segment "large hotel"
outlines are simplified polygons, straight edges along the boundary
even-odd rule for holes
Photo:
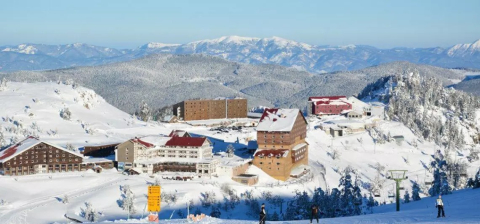
[[[173,106],[173,113],[178,119],[186,121],[197,120],[219,119],[228,118],[247,118],[247,99],[239,98],[217,98],[215,99],[210,99],[188,100],[178,103]]]

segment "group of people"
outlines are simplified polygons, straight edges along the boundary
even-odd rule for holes
[[[310,223],[312,223],[313,219],[316,219],[317,223],[319,223],[319,208],[318,206],[314,204],[311,208]],[[260,214],[260,224],[265,224],[266,218],[266,214],[267,214],[265,209],[265,205],[263,202],[261,207]]]
[[[439,195],[439,196],[436,200],[436,201],[435,205],[438,210],[438,213],[437,218],[444,217],[445,217],[444,206],[444,204],[441,195]],[[318,224],[319,222],[319,207],[315,204],[311,206],[310,224],[315,218]],[[265,224],[266,218],[266,214],[265,205],[263,202],[261,207],[260,214],[260,224]]]

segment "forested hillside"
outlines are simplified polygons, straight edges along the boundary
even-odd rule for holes
[[[417,69],[424,75],[430,77],[436,77],[445,85],[453,84],[452,80],[461,80],[465,77],[461,71],[446,69],[430,66],[413,64],[406,62],[395,62],[356,71],[330,73],[319,75],[314,75],[291,68],[274,65],[252,65],[230,62],[216,57],[200,55],[172,55],[163,54],[148,56],[144,58],[127,62],[98,66],[72,68],[38,72],[28,71],[0,74],[0,76],[12,81],[34,82],[39,81],[71,81],[94,90],[105,98],[111,104],[131,114],[139,108],[143,99],[151,108],[161,108],[186,99],[224,97],[238,96],[248,98],[250,106],[269,106],[306,108],[308,96],[329,95],[349,95],[358,94],[367,84],[375,81],[381,77],[399,74],[408,69]]]

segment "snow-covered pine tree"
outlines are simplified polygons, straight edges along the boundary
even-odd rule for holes
[[[474,189],[479,188],[480,188],[480,169],[479,169],[476,174],[474,178],[470,178],[468,182],[468,186],[474,188]]]
[[[144,101],[142,101],[140,107],[139,115],[141,120],[144,121],[149,121],[151,118],[151,110],[148,106],[148,104]]]
[[[404,196],[404,203],[409,203],[410,201],[410,195],[408,191],[406,189]]]
[[[430,189],[429,190],[429,194],[432,196],[443,195],[450,194],[452,190],[449,184],[448,176],[447,175],[446,171],[447,167],[447,163],[444,157],[441,153],[439,149],[435,154],[434,157],[434,161],[432,161],[431,165],[434,170],[433,177],[434,175],[434,180],[432,185]]]
[[[349,216],[354,214],[355,206],[354,207],[355,199],[355,192],[354,186],[352,183],[352,178],[353,170],[349,165],[343,172],[340,181],[339,187],[341,194],[340,202],[341,204],[342,212],[341,216]]]
[[[85,202],[85,204],[86,208],[82,208],[81,211],[81,216],[90,222],[97,222],[99,218],[99,214],[96,211],[93,206],[90,202]]]
[[[273,214],[272,215],[270,220],[273,221],[280,221],[280,217],[276,210],[275,210]]]
[[[420,188],[418,184],[419,183],[413,182],[412,189],[412,199],[413,201],[417,201],[421,200],[420,195],[419,197]]]

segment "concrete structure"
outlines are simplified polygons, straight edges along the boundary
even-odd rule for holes
[[[308,145],[305,140],[306,134],[307,121],[299,109],[266,109],[263,114],[257,127],[257,140],[258,148],[254,155],[253,164],[274,178],[283,181],[289,178],[291,170],[300,165],[308,165]]]
[[[173,108],[173,113],[178,119],[186,121],[197,120],[219,119],[226,118],[247,118],[247,99],[239,98],[218,98],[216,99],[187,100],[174,105]]]
[[[348,119],[349,118],[353,118],[360,119],[363,117],[363,113],[362,112],[358,112],[354,110],[351,111],[350,110],[347,114]]]
[[[235,176],[231,179],[233,180],[239,183],[241,183],[249,186],[256,185],[254,184],[258,183],[258,175],[250,174],[240,174],[242,175]]]
[[[352,104],[347,100],[346,96],[322,96],[320,97],[310,97],[308,100],[309,104],[310,102],[311,113],[317,115],[339,115],[342,111],[347,110],[351,110],[352,108]]]

